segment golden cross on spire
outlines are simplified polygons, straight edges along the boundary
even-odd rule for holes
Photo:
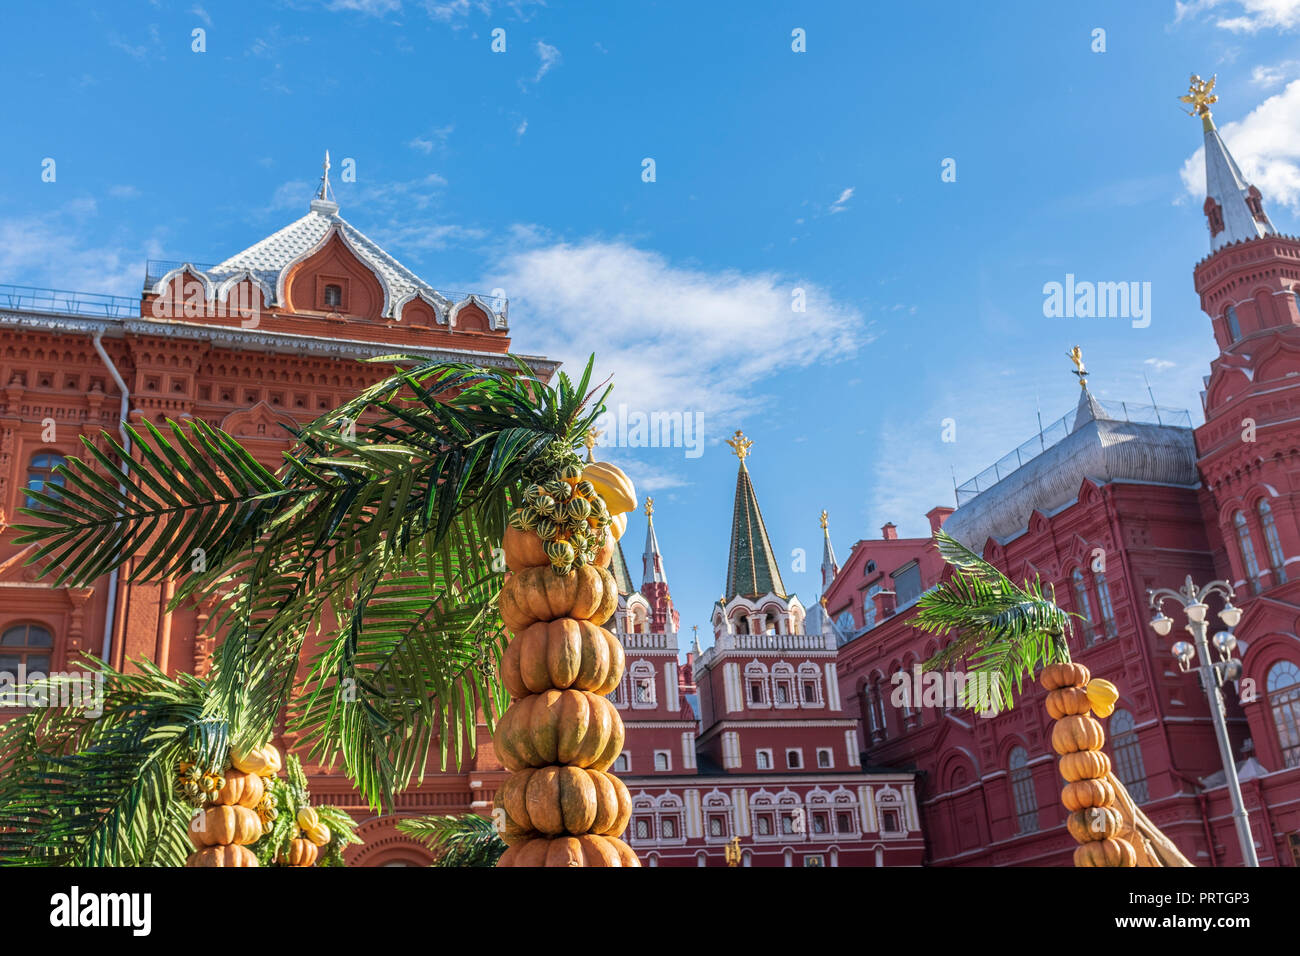
[[[732,439],[728,439],[726,443],[732,447],[734,453],[743,464],[746,458],[750,453],[750,449],[753,445],[753,441],[746,438],[741,430],[737,429]]]
[[[1087,371],[1082,358],[1081,348],[1076,345],[1067,354],[1076,367],[1073,373],[1078,377],[1080,386],[1086,388],[1086,381]]]
[[[820,527],[824,530],[828,529],[828,512],[823,508],[820,515]]]
[[[645,513],[647,517],[651,517],[654,509],[654,499],[651,497],[646,497],[645,502]]]
[[[1213,125],[1210,106],[1218,101],[1218,95],[1213,93],[1217,78],[1217,74],[1208,81],[1202,81],[1199,75],[1192,74],[1189,83],[1189,92],[1179,98],[1182,103],[1189,104],[1193,107],[1188,115],[1202,117],[1205,130],[1213,130]]]
[[[587,462],[593,462],[593,454],[592,449],[598,444],[599,430],[593,427],[587,430],[584,437],[584,444],[587,450]]]

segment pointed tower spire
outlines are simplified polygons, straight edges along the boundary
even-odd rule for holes
[[[647,497],[645,501],[645,513],[647,517],[647,531],[645,547],[643,554],[643,586],[648,583],[661,583],[666,585],[666,576],[652,517],[654,508],[653,498]]]
[[[1247,182],[1215,126],[1210,108],[1219,98],[1213,91],[1218,76],[1204,82],[1195,74],[1190,79],[1189,92],[1179,100],[1192,106],[1189,115],[1201,117],[1204,131],[1206,180],[1206,198],[1203,208],[1211,235],[1211,250],[1216,251],[1231,243],[1277,234],[1263,209],[1261,194],[1257,188]]]
[[[828,528],[828,511],[822,510],[820,517],[820,522],[824,535],[823,557],[821,566],[822,578],[822,600],[824,601],[825,595],[839,570],[839,566],[836,560]]]
[[[331,215],[337,213],[339,206],[335,199],[329,181],[329,171],[331,167],[329,153],[327,148],[322,167],[322,175],[317,194],[310,203],[311,210]]]
[[[1071,432],[1075,431],[1092,421],[1106,420],[1111,418],[1087,387],[1087,370],[1083,360],[1080,347],[1076,345],[1066,354],[1076,366],[1072,373],[1078,378],[1081,391]]]
[[[726,590],[723,597],[724,603],[737,595],[758,597],[772,592],[783,598],[787,597],[776,560],[745,462],[753,443],[738,429],[734,437],[727,441],[740,461],[736,488]]]

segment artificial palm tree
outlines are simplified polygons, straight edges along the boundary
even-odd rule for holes
[[[24,753],[43,754],[53,791],[62,794],[59,820],[40,813],[35,789],[6,798],[4,823],[63,862],[141,861],[162,838],[164,825],[144,820],[165,801],[161,764],[173,767],[187,749],[217,762],[229,747],[255,748],[272,736],[282,715],[323,765],[337,761],[376,810],[426,769],[435,750],[443,767],[473,748],[479,713],[492,725],[509,701],[497,673],[504,635],[495,604],[505,566],[497,547],[523,486],[579,459],[575,451],[602,410],[606,391],[590,390],[591,361],[576,384],[562,372],[554,389],[518,361],[513,372],[388,355],[398,370],[340,407],[297,430],[280,468],[270,472],[230,435],[197,420],[131,428],[124,444],[107,431],[59,469],[63,486],[29,491],[40,510],[29,510],[17,543],[35,545],[27,564],[39,563],[59,586],[83,586],[118,568],[133,581],[176,579],[172,610],[203,598],[221,602],[207,629],[221,638],[210,681],[167,677],[146,667],[148,707],[129,702],[101,721],[35,719],[5,731],[0,763]],[[114,674],[114,686],[129,687],[137,676]]]
[[[1093,722],[1089,710],[1108,717],[1114,702],[1114,686],[1105,681],[1090,681],[1087,670],[1072,665],[1069,649],[1072,614],[1060,608],[1038,580],[1017,585],[999,569],[941,530],[934,535],[940,554],[952,568],[951,576],[921,595],[915,625],[925,632],[953,636],[953,642],[924,663],[926,670],[946,670],[960,663],[966,671],[961,704],[990,717],[1012,707],[1026,680],[1039,674],[1049,691],[1047,710],[1063,731],[1074,730],[1073,722]],[[1076,865],[1193,866],[1176,846],[1148,819],[1110,769],[1109,757],[1091,755],[1099,752],[1105,738],[1098,724],[1091,740],[1079,745],[1067,732],[1053,732],[1053,744],[1062,755],[1060,768],[1067,782],[1062,799],[1072,811],[1069,830],[1081,844],[1076,853]],[[1081,862],[1093,848],[1103,846],[1131,854],[1130,862]],[[1076,793],[1070,789],[1080,784],[1096,791],[1096,800],[1075,807]],[[1089,761],[1092,769],[1075,770]]]
[[[458,815],[437,815],[407,818],[396,823],[398,830],[418,840],[435,853],[434,867],[494,867],[507,848],[493,821],[476,814]]]

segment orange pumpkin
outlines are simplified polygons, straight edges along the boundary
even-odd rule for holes
[[[506,564],[509,570],[516,573],[530,567],[546,567],[550,565],[550,559],[545,550],[544,542],[535,532],[520,530],[508,525],[503,538],[503,547]]]
[[[1119,838],[1110,837],[1099,841],[1083,843],[1075,849],[1074,862],[1075,867],[1135,867],[1137,864],[1135,848],[1127,841]]]
[[[1055,723],[1052,733],[1052,746],[1057,754],[1063,755],[1081,751],[1099,750],[1104,744],[1104,732],[1100,723],[1089,715],[1073,715],[1062,718]]]
[[[318,856],[318,847],[308,839],[296,838],[291,841],[287,855],[281,857],[281,861],[292,867],[310,867],[314,865]]]
[[[522,842],[508,848],[496,864],[500,867],[609,867],[640,866],[640,862],[629,846],[618,838],[588,834],[577,837],[538,838]]]
[[[593,833],[599,835],[620,835],[626,828],[631,812],[631,797],[623,783],[610,774],[573,767],[548,766],[538,769],[525,769],[512,774],[498,791],[496,804],[506,812],[507,830],[513,823],[517,832],[549,835]]]
[[[610,632],[588,621],[561,618],[553,621],[535,623],[509,642],[502,660],[502,677],[508,692],[517,699],[552,688],[563,689],[571,687],[604,696],[614,690],[623,674],[625,658],[621,642]]]
[[[263,829],[261,820],[253,810],[239,805],[218,805],[196,814],[191,820],[189,826],[189,838],[196,848],[228,844],[250,844],[262,837]]]
[[[237,805],[253,809],[262,801],[265,789],[262,777],[257,774],[231,769],[224,777],[224,785],[213,799],[214,803],[227,806]]]
[[[551,689],[542,693],[525,697],[512,703],[498,723],[494,737],[494,742],[499,758],[509,771],[558,763],[599,770],[608,770],[622,749],[624,736],[623,722],[611,702],[588,691]]]
[[[1111,769],[1110,759],[1103,751],[1078,751],[1060,756],[1059,767],[1062,778],[1070,782],[1101,778],[1105,778]]]
[[[257,856],[242,845],[230,844],[203,848],[190,855],[186,862],[185,867],[259,867]]]
[[[1046,709],[1052,718],[1058,720],[1066,716],[1087,714],[1090,710],[1090,701],[1086,693],[1082,688],[1072,687],[1066,687],[1049,692],[1046,699]]]
[[[1089,807],[1071,813],[1067,818],[1067,829],[1077,842],[1084,843],[1105,840],[1115,835],[1122,825],[1122,818],[1118,810],[1111,807]]]
[[[1105,779],[1091,779],[1067,783],[1063,789],[1061,800],[1067,811],[1074,812],[1093,807],[1110,807],[1116,802],[1116,793],[1112,784]]]
[[[1040,682],[1045,689],[1049,691],[1071,687],[1082,687],[1088,683],[1090,675],[1088,668],[1081,664],[1073,663],[1058,663],[1045,666],[1040,673]]]
[[[609,619],[617,606],[618,593],[616,584],[608,569],[587,564],[564,575],[557,575],[550,567],[531,567],[514,574],[507,580],[500,593],[499,608],[503,623],[517,635],[536,621],[550,621],[564,617],[593,621],[601,625]]]

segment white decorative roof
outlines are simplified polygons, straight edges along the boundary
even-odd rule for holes
[[[319,198],[312,200],[308,214],[205,271],[187,264],[186,270],[199,277],[208,289],[226,290],[247,272],[264,290],[273,290],[267,305],[284,305],[286,294],[285,282],[293,266],[315,254],[336,236],[375,274],[384,291],[383,318],[398,318],[402,307],[417,295],[434,308],[440,324],[454,323],[454,314],[472,301],[489,315],[493,329],[506,329],[506,319],[501,307],[492,305],[479,296],[466,296],[459,304],[435,289],[338,214],[338,203]],[[159,295],[182,269],[174,269],[155,283],[152,291]]]

